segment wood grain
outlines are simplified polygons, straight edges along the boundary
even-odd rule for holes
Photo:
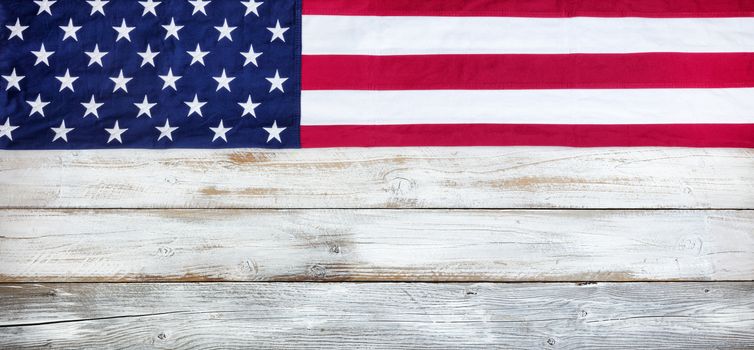
[[[12,349],[35,348],[224,349],[231,348],[318,349],[325,348],[426,349],[491,348],[514,349],[637,349],[741,349],[754,347],[754,282],[741,283],[690,283],[538,284],[272,283],[91,284],[0,285],[0,344]]]
[[[446,148],[263,150],[144,150],[0,152],[0,206],[8,208],[372,208],[721,208],[736,209],[754,208],[754,149],[587,148],[507,147],[503,148]]]
[[[754,280],[754,211],[578,210],[352,210],[0,210],[0,282],[203,281],[630,281],[655,280]]]

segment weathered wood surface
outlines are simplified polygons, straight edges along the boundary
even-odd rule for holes
[[[31,210],[0,210],[0,282],[147,281],[569,281],[705,280],[754,280],[754,211],[577,210],[173,210]]]
[[[732,149],[617,148],[517,148],[326,149],[281,151],[224,150],[0,152],[0,246],[0,349],[39,348],[199,348],[387,348],[391,349],[456,348],[663,348],[754,348],[754,281],[754,246],[754,211],[717,209],[754,209],[754,150]],[[592,284],[535,283],[462,284],[448,283],[215,283],[211,281],[633,281]],[[209,282],[205,283],[67,283],[39,285],[18,282],[145,282]],[[533,209],[702,209],[698,210],[538,210]],[[447,208],[464,210],[389,210],[367,208]],[[725,281],[721,282],[640,282],[636,281]],[[530,210],[485,210],[519,208]]]
[[[754,208],[754,149],[590,148],[507,147],[496,148],[315,149],[278,151],[214,150],[144,150],[0,152],[0,207],[87,208],[478,208]]]
[[[0,344],[15,349],[38,347],[47,349],[66,348],[170,349],[285,348],[339,348],[422,349],[426,348],[581,349],[741,349],[754,347],[754,282],[738,283],[682,283],[532,284],[276,283],[95,284],[0,285]]]

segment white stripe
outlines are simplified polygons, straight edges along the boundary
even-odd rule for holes
[[[355,54],[378,55],[441,54],[475,54],[532,53],[536,54],[579,53],[682,52],[754,52],[754,18],[596,18],[590,17],[556,18],[474,17],[381,17],[359,16],[325,16],[305,15],[303,19],[303,54]]]
[[[542,90],[445,90],[423,91],[329,91],[325,90],[301,91],[302,125],[350,125],[411,124],[501,123],[524,124],[665,124],[688,123],[754,123],[754,88],[738,88],[734,89],[586,89]]]

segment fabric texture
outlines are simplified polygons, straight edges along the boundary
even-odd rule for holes
[[[595,147],[604,146],[754,147],[754,2],[731,0],[598,0],[143,0],[9,0],[0,2],[0,149],[174,148],[441,146],[490,146],[523,145]]]

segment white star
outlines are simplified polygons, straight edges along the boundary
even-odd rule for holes
[[[109,143],[113,141],[113,140],[117,140],[119,143],[123,143],[121,138],[122,134],[128,130],[128,128],[121,129],[119,126],[119,122],[117,120],[113,128],[105,128],[105,129],[110,135],[107,143]]]
[[[263,2],[257,2],[253,0],[249,0],[245,2],[241,1],[242,5],[246,6],[246,11],[245,16],[251,14],[249,13],[254,13],[259,18],[259,14],[257,8],[263,4]]]
[[[221,39],[226,38],[230,41],[234,41],[232,39],[231,32],[237,28],[238,27],[229,27],[228,24],[227,19],[225,19],[224,22],[223,26],[215,26],[214,28],[219,31],[219,34],[218,41],[223,40]]]
[[[226,128],[223,123],[223,122],[222,118],[218,126],[219,127],[210,127],[210,128],[214,133],[213,142],[217,140],[218,138],[222,138],[225,142],[227,142],[226,133],[233,128]]]
[[[73,87],[73,82],[74,82],[79,78],[70,76],[68,68],[64,76],[56,77],[55,78],[60,81],[61,85],[59,91],[63,91],[65,88],[69,89],[73,92],[75,92],[74,88]]]
[[[278,38],[285,43],[284,34],[288,29],[289,31],[289,27],[282,27],[281,28],[280,23],[278,19],[275,27],[268,27],[267,29],[272,33],[272,37],[270,41],[271,42]]]
[[[13,39],[11,38],[17,37],[22,40],[24,40],[23,35],[23,31],[27,29],[30,26],[24,26],[20,25],[20,20],[18,17],[15,25],[6,25],[6,26],[11,32],[11,33],[8,39]]]
[[[241,52],[240,54],[245,57],[246,61],[245,59],[244,67],[250,63],[251,63],[258,68],[257,59],[261,54],[262,56],[262,52],[257,53],[253,51],[253,47],[251,44],[248,52]]]
[[[10,90],[11,88],[15,88],[20,91],[21,91],[20,86],[20,81],[26,77],[22,76],[16,75],[16,69],[14,68],[10,76],[4,76],[6,75],[1,76],[8,82],[6,89],[6,91]]]
[[[55,4],[57,0],[35,0],[34,2],[39,8],[37,15],[41,14],[42,12],[46,12],[51,15],[52,15],[51,10],[51,6]]]
[[[158,136],[158,141],[162,139],[163,137],[167,137],[170,141],[173,141],[172,136],[172,132],[173,132],[179,128],[177,127],[171,127],[169,123],[169,120],[166,120],[165,125],[161,127],[157,126],[158,127],[154,127],[160,132],[159,138]]]
[[[196,93],[194,99],[195,100],[191,101],[183,102],[188,106],[189,106],[190,110],[188,114],[189,117],[194,113],[198,114],[201,117],[203,117],[201,109],[206,103],[207,102],[201,102],[198,100],[198,96]]]
[[[218,87],[217,85],[216,91],[218,91],[223,88],[230,92],[231,90],[229,85],[231,81],[232,81],[236,78],[234,77],[227,77],[225,70],[224,68],[221,75],[222,76],[214,77],[212,78],[217,81]]]
[[[281,137],[280,135],[287,127],[278,128],[277,124],[275,120],[272,126],[273,127],[266,128],[268,127],[263,127],[264,130],[268,132],[269,136],[268,135],[267,143],[274,139],[282,143]]]
[[[0,140],[3,136],[8,137],[8,139],[12,141],[12,131],[13,131],[19,127],[10,125],[10,121],[8,116],[4,124],[5,125],[0,125]]]
[[[154,61],[155,57],[160,53],[158,52],[153,52],[152,53],[151,48],[149,44],[145,52],[137,52],[138,55],[142,57],[142,61],[141,66],[142,67],[147,64],[151,64],[154,68],[155,64]]]
[[[90,66],[95,63],[99,64],[101,68],[103,66],[102,59],[104,56],[108,54],[108,52],[100,52],[98,48],[98,44],[96,44],[95,47],[94,51],[89,52],[85,52],[85,54],[89,56],[90,60],[88,66]]]
[[[128,27],[124,18],[120,27],[117,27],[113,26],[113,28],[118,34],[117,39],[116,37],[116,42],[120,40],[121,39],[125,39],[130,42],[131,42],[130,36],[130,32],[136,27]]]
[[[41,47],[42,48],[38,51],[32,51],[33,54],[37,57],[36,61],[34,65],[36,66],[40,63],[44,63],[49,66],[49,62],[48,59],[53,53],[54,55],[54,51],[46,51],[44,44],[42,44]]]
[[[102,13],[100,14],[105,15],[104,6],[108,4],[109,1],[101,0],[87,0],[87,3],[92,7],[90,15],[94,15],[97,12]]]
[[[127,87],[127,83],[131,81],[133,79],[124,77],[123,72],[123,70],[121,69],[118,77],[111,77],[110,79],[115,83],[115,87],[114,88],[113,93],[120,89],[121,89],[125,92],[128,93]]]
[[[67,38],[71,38],[75,40],[73,41],[78,41],[76,32],[81,29],[81,26],[74,26],[72,20],[70,18],[67,26],[59,26],[65,33],[63,39],[64,42]]]
[[[139,108],[139,113],[136,118],[138,118],[143,115],[147,115],[150,119],[152,117],[151,114],[151,108],[152,108],[158,104],[156,103],[149,103],[147,96],[145,95],[144,99],[142,103],[135,103],[133,104]]]
[[[173,88],[176,92],[177,91],[176,82],[182,77],[180,76],[174,76],[172,72],[172,68],[169,68],[169,71],[167,75],[160,75],[159,77],[164,81],[163,90],[169,87]]]
[[[86,103],[81,103],[86,109],[86,111],[84,115],[84,118],[90,114],[94,115],[98,120],[99,117],[97,109],[103,105],[105,103],[97,103],[95,100],[94,95],[92,95],[90,102]]]
[[[63,120],[58,128],[52,127],[51,129],[54,131],[55,135],[52,141],[53,142],[54,142],[59,139],[66,141],[64,142],[68,142],[67,138],[67,134],[71,131],[75,129],[73,128],[67,128],[65,124],[65,121]]]
[[[156,6],[160,5],[160,2],[156,2],[153,0],[148,0],[146,1],[139,1],[139,2],[144,8],[144,10],[142,16],[144,16],[148,13],[152,13],[155,16],[157,16],[156,10]]]
[[[45,117],[43,108],[44,109],[49,103],[50,102],[45,102],[41,100],[41,95],[38,95],[38,96],[35,101],[26,101],[32,108],[31,112],[30,112],[29,116],[33,116],[35,113],[39,113],[42,117]]]
[[[180,40],[178,33],[178,31],[182,29],[184,27],[175,25],[175,23],[174,18],[171,18],[171,23],[168,25],[162,25],[162,26],[167,32],[165,36],[165,39],[167,39],[172,36],[173,36],[178,40]]]
[[[246,102],[237,103],[243,108],[242,118],[243,117],[247,114],[251,115],[252,117],[256,118],[255,112],[255,108],[256,108],[262,104],[260,103],[253,103],[250,94]]]
[[[278,70],[276,70],[275,76],[270,78],[266,78],[271,84],[271,86],[269,92],[271,92],[275,90],[275,89],[279,89],[282,93],[283,91],[284,93],[283,84],[289,78],[281,78],[279,74]]]
[[[205,65],[204,60],[204,56],[205,56],[210,52],[208,51],[201,51],[200,45],[198,43],[195,51],[187,51],[188,54],[192,56],[192,60],[190,65],[192,65],[197,62],[204,66]]]
[[[194,8],[192,14],[193,15],[199,12],[204,13],[202,14],[207,15],[205,7],[210,4],[209,0],[189,0],[189,2]]]

